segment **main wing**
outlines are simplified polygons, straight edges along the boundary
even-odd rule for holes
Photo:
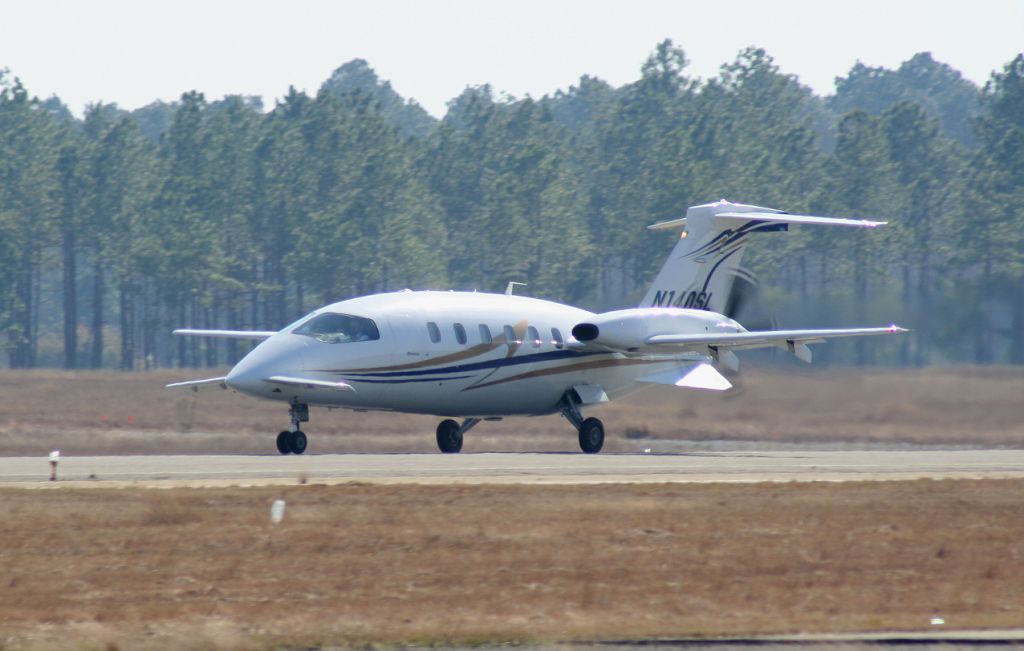
[[[685,334],[669,334],[655,335],[646,339],[646,344],[658,346],[669,346],[695,349],[708,348],[716,351],[722,349],[747,349],[763,347],[782,346],[787,348],[803,361],[811,362],[811,354],[808,344],[821,343],[831,338],[853,337],[903,333],[908,331],[894,324],[886,327],[870,328],[761,331],[732,333]]]
[[[343,382],[336,382],[289,376],[272,376],[262,380],[265,382],[287,386],[311,389],[319,388],[344,392],[355,392],[355,389],[350,384]]]

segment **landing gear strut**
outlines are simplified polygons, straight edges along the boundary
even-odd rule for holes
[[[480,422],[480,418],[470,418],[465,420],[461,426],[457,421],[450,419],[446,419],[439,424],[436,431],[436,437],[438,446],[441,452],[446,453],[457,453],[461,451],[463,440],[463,434]]]
[[[591,454],[599,452],[603,448],[604,438],[604,431],[603,424],[599,419],[591,417],[584,419],[578,408],[577,399],[573,391],[568,391],[563,397],[559,404],[559,409],[563,416],[573,424],[578,431],[579,444],[583,452]]]
[[[278,451],[282,454],[301,454],[305,452],[308,442],[306,434],[300,430],[300,423],[309,421],[309,412],[308,405],[299,403],[291,404],[289,412],[291,420],[291,428],[280,432],[277,437],[276,443]]]

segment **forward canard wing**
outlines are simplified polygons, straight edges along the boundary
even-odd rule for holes
[[[194,392],[203,391],[213,389],[219,389],[223,390],[227,389],[226,381],[226,377],[216,377],[207,379],[178,382],[165,385],[165,388],[180,389],[188,389]]]
[[[175,329],[172,334],[183,336],[199,336],[217,338],[259,340],[263,340],[277,334],[277,331],[247,331],[225,330],[185,329]]]

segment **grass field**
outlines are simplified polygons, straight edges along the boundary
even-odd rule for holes
[[[309,485],[272,489],[69,490],[0,489],[0,649],[297,648],[375,643],[480,643],[765,633],[929,629],[931,617],[943,617],[949,628],[1022,626],[1024,617],[1024,480],[734,485],[606,485],[582,487]],[[288,502],[283,524],[269,523],[269,504],[278,497]]]
[[[801,366],[783,370],[748,370],[741,374],[738,389],[724,393],[655,388],[587,412],[605,419],[608,451],[636,450],[658,440],[714,440],[854,442],[1024,446],[1024,367],[955,367],[920,370],[836,370]],[[288,423],[286,409],[282,404],[259,401],[230,392],[196,393],[163,389],[163,384],[180,379],[218,375],[218,370],[183,370],[133,374],[106,372],[0,371],[0,455],[38,455],[58,448],[69,453],[192,453],[213,452],[274,453],[274,435]],[[306,430],[310,435],[310,452],[421,452],[434,450],[435,417],[314,409]],[[576,434],[560,415],[481,424],[466,436],[465,451],[576,451]]]
[[[149,490],[0,489],[0,649],[308,648],[336,645],[514,642],[929,628],[931,617],[943,617],[948,627],[1024,627],[1024,480],[831,484],[519,486],[381,486],[361,485]],[[956,367],[916,371],[786,370],[744,372],[738,390],[722,394],[656,389],[591,411],[606,421],[609,451],[631,450],[681,440],[1024,446],[1024,369]],[[164,390],[164,383],[208,373],[166,371],[142,374],[0,371],[0,454],[181,453],[273,453],[273,435],[287,422],[284,407],[225,392],[194,394]],[[313,410],[310,452],[432,452],[434,417]],[[560,416],[486,422],[467,435],[466,451],[576,451],[576,435]],[[280,497],[289,503],[283,524],[269,524],[269,504]]]

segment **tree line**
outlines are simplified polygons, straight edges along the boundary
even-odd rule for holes
[[[292,89],[267,112],[257,98],[229,97],[212,102],[196,91],[128,113],[111,104],[92,104],[78,120],[55,98],[40,100],[7,72],[0,74],[0,322],[8,367],[129,368],[220,365],[242,356],[244,343],[172,338],[173,327],[278,329],[323,303],[404,287],[500,291],[512,280],[528,283],[528,294],[601,310],[634,305],[672,247],[672,235],[648,232],[645,225],[682,216],[687,206],[723,198],[801,213],[888,219],[889,227],[868,233],[807,228],[754,240],[744,263],[761,279],[757,303],[775,322],[790,326],[867,325],[896,320],[914,333],[884,346],[838,346],[825,354],[835,363],[1023,363],[1024,344],[1024,55],[1017,56],[978,88],[924,52],[893,70],[856,65],[824,99],[781,71],[763,49],[747,48],[710,80],[691,77],[684,52],[667,40],[655,47],[635,82],[616,88],[592,76],[544,98],[496,98],[488,86],[466,88],[439,121],[400,96],[361,59],[343,65],[313,96]]]

